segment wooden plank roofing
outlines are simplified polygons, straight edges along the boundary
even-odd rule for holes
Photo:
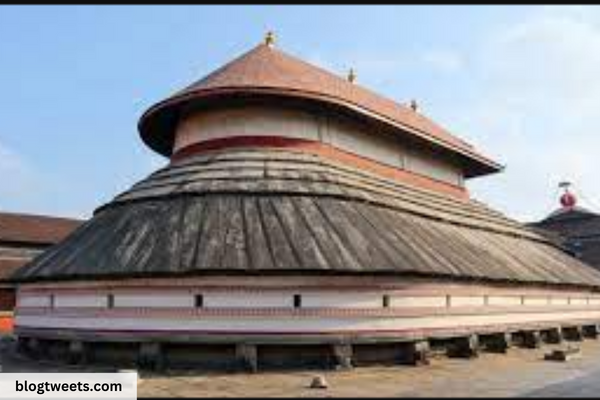
[[[410,136],[453,152],[467,161],[466,176],[475,176],[498,171],[501,167],[495,162],[484,156],[470,145],[452,134],[420,113],[329,72],[266,45],[261,44],[194,84],[149,109],[140,119],[139,128],[143,140],[156,151],[164,155],[171,156],[175,127],[180,113],[184,105],[193,103],[206,105],[241,96],[274,96],[298,99],[343,108],[353,113],[390,126],[401,134]]]
[[[584,286],[600,288],[600,273],[564,253],[545,238],[477,202],[458,200],[409,186],[312,155],[277,149],[240,149],[200,155],[176,162],[158,171],[97,211],[94,218],[82,226],[63,242],[15,273],[13,279],[20,281],[218,274],[382,274],[505,282]]]

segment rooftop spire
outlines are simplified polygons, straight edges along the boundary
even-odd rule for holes
[[[273,31],[268,31],[266,35],[265,34],[264,44],[271,48],[274,47],[276,39]]]
[[[419,107],[419,106],[416,100],[414,99],[413,98],[410,102],[410,107],[413,111],[417,112]]]
[[[559,187],[564,190],[564,192],[560,199],[561,204],[564,209],[570,209],[574,208],[577,204],[577,200],[576,196],[572,194],[569,190],[573,183],[567,181],[559,182]]]
[[[348,73],[347,79],[350,83],[354,83],[356,80],[357,76],[354,69],[352,68],[351,68]]]

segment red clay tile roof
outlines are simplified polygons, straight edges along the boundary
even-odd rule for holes
[[[220,97],[244,94],[284,96],[319,102],[344,108],[387,124],[395,128],[462,155],[470,161],[476,171],[469,175],[474,176],[498,171],[501,167],[496,163],[477,152],[472,146],[458,138],[418,112],[374,93],[369,90],[329,72],[265,45],[261,44],[192,85],[150,108],[140,119],[139,128],[143,140],[156,151],[167,156],[171,155],[174,127],[177,120],[177,113],[183,104]]]
[[[37,244],[54,244],[62,240],[84,221],[79,220],[35,215],[30,215],[7,213],[0,213],[0,242],[13,242]]]

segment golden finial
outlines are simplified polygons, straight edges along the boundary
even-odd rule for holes
[[[413,99],[410,102],[410,107],[413,111],[417,112],[419,107],[417,101]]]
[[[354,70],[354,69],[351,68],[348,73],[348,74],[347,78],[350,83],[354,83],[356,80],[357,76]]]
[[[275,36],[274,32],[270,31],[268,31],[266,35],[263,43],[269,47],[274,47],[276,39]]]

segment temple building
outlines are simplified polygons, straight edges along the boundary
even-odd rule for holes
[[[600,215],[578,205],[577,196],[570,192],[567,187],[560,199],[560,208],[555,211],[543,220],[531,225],[566,249],[571,254],[586,263],[600,270]]]
[[[51,246],[63,239],[79,225],[82,221],[70,219],[45,216],[8,213],[0,213],[0,333],[12,330],[13,311],[15,304],[15,288],[8,278],[19,268],[23,266]]]
[[[499,172],[502,166],[425,116],[414,101],[402,105],[360,86],[354,72],[343,78],[280,51],[270,33],[264,42],[185,89],[151,107],[142,116],[137,127],[145,144],[171,162],[96,210],[93,218],[58,245],[12,276],[19,285],[15,330],[22,350],[31,354],[110,362],[129,360],[148,366],[203,364],[253,369],[297,363],[348,366],[377,362],[424,361],[430,348],[445,348],[458,354],[474,355],[481,348],[505,348],[515,342],[536,346],[540,341],[597,334],[600,317],[600,272],[580,262],[544,236],[473,199],[465,186],[466,180]]]

